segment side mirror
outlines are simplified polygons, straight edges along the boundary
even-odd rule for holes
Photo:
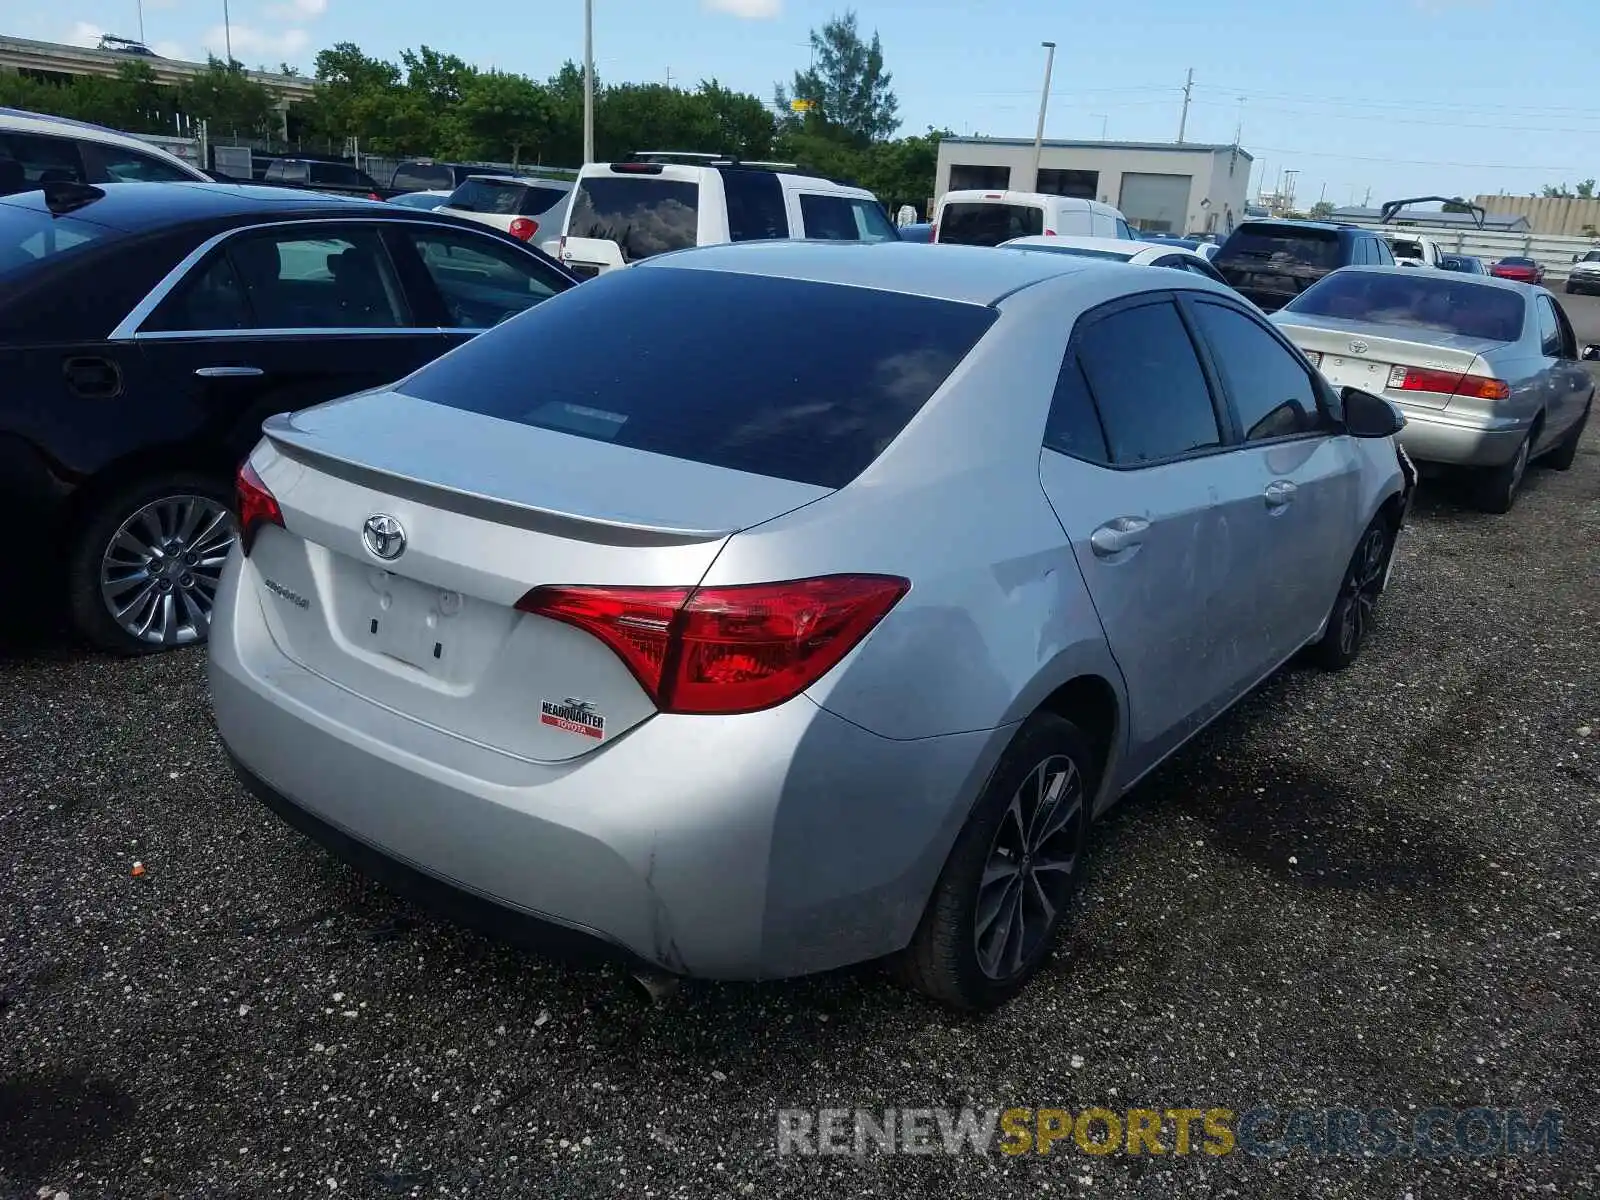
[[[1359,438],[1387,438],[1398,434],[1406,424],[1404,415],[1386,399],[1353,387],[1345,387],[1340,392],[1345,430],[1349,435]]]
[[[1572,256],[1571,262],[1576,263],[1580,261],[1581,256],[1576,254]]]
[[[1585,361],[1600,361],[1600,345],[1594,344],[1588,344],[1583,347],[1581,358]]]

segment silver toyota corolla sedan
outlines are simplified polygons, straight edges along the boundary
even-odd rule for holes
[[[1580,347],[1564,312],[1545,288],[1495,278],[1401,268],[1369,267],[1337,270],[1305,291],[1272,317],[1336,386],[1354,386],[1393,400],[1408,418],[1400,442],[1416,461],[1473,469],[1474,500],[1485,511],[1503,513],[1511,508],[1530,460],[1539,459],[1562,471],[1572,466],[1595,393],[1594,382],[1580,361],[1600,350]]]
[[[954,1006],[989,1007],[1014,993],[1046,957],[1080,866],[1087,823],[1216,715],[1303,648],[1337,668],[1359,652],[1411,494],[1391,404],[1354,391],[1336,394],[1254,309],[1202,277],[979,247],[770,243],[690,250],[600,278],[503,325],[392,386],[273,420],[240,475],[241,538],[219,592],[209,668],[217,723],[248,787],[292,823],[372,870],[466,890],[540,927],[580,932],[661,973],[726,978],[780,978],[892,954],[911,983]]]

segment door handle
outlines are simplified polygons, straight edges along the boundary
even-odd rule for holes
[[[1277,480],[1268,484],[1264,491],[1264,498],[1268,509],[1279,510],[1291,503],[1297,492],[1297,486],[1292,482],[1285,480]]]
[[[234,378],[257,377],[264,375],[264,371],[258,367],[248,366],[208,366],[197,368],[194,373],[199,378]]]
[[[1095,530],[1090,537],[1091,548],[1096,555],[1103,558],[1113,557],[1142,544],[1144,536],[1150,525],[1148,520],[1136,517],[1125,516],[1116,518]]]

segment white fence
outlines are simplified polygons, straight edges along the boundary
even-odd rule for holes
[[[1583,237],[1483,231],[1454,224],[1435,226],[1417,223],[1383,225],[1371,220],[1354,222],[1401,238],[1409,234],[1425,236],[1437,241],[1445,252],[1480,257],[1489,265],[1505,256],[1522,256],[1532,258],[1546,268],[1546,284],[1564,282],[1574,257],[1600,247],[1600,241]]]

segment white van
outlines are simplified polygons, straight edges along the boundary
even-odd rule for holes
[[[1071,235],[1132,240],[1138,238],[1119,211],[1109,205],[1086,199],[1030,192],[968,190],[947,192],[940,200],[934,220],[933,242],[942,243],[995,246],[1018,237]]]
[[[722,155],[643,151],[622,162],[587,164],[579,172],[557,253],[562,264],[581,277],[588,277],[662,253],[704,244],[796,238],[870,242],[899,240],[898,231],[872,192],[804,172],[791,164],[743,162]]]

